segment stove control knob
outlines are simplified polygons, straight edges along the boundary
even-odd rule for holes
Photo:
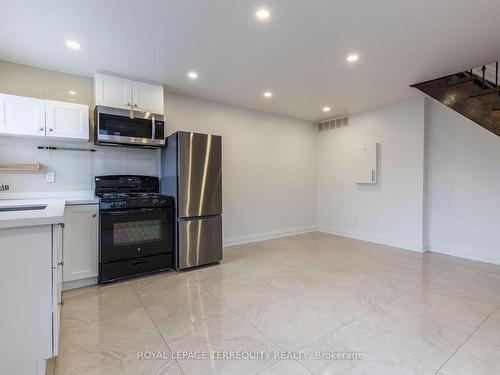
[[[153,199],[152,203],[153,205],[157,205],[159,203],[158,199]]]

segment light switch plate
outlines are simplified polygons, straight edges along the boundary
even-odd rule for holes
[[[51,171],[47,172],[46,173],[46,182],[49,183],[54,183],[55,181],[55,172]]]

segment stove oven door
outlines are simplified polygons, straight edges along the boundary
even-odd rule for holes
[[[170,208],[163,208],[159,209],[132,209],[112,211],[101,211],[100,216],[100,263],[106,263],[121,260],[142,257],[152,255],[169,253],[173,253],[173,210]]]

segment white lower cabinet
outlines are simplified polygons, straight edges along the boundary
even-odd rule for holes
[[[94,278],[98,276],[98,236],[99,214],[99,208],[98,204],[90,204],[88,205],[71,205],[66,207],[65,214],[64,248],[63,259],[64,263],[63,270],[63,282],[67,283],[85,279]]]
[[[63,231],[63,225],[54,225],[52,231],[52,255],[53,259],[52,264],[52,356],[58,356],[60,329],[60,314],[62,303],[62,286],[63,264],[63,240],[64,236]]]
[[[2,272],[0,272],[0,300],[2,304],[0,310],[0,374],[19,375],[33,374],[42,370],[44,361],[58,353],[62,275],[63,226],[58,224],[0,229],[0,251],[2,255]]]

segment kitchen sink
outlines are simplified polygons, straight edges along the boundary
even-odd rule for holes
[[[38,210],[42,210],[46,208],[48,206],[46,205],[28,205],[26,206],[8,206],[0,207],[0,212],[17,211],[21,211]]]

